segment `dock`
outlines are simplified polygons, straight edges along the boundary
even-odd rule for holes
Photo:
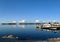
[[[52,23],[45,23],[47,24],[38,25],[37,23],[36,28],[46,29],[53,30],[60,30],[60,24],[58,23],[50,24]]]

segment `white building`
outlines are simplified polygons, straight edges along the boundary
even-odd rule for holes
[[[43,27],[51,27],[51,24],[43,24]]]
[[[24,23],[26,21],[24,20],[20,20],[19,23]]]
[[[35,23],[39,23],[39,20],[35,20]]]

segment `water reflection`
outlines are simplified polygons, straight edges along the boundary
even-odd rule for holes
[[[15,37],[19,36],[17,37],[22,37],[22,39],[36,39],[34,40],[39,39],[39,40],[42,39],[47,39],[51,37],[53,38],[54,37],[60,37],[60,33],[59,32],[55,33],[54,32],[49,30],[44,30],[46,29],[42,30],[41,28],[36,28],[36,25],[1,25],[0,28],[0,34],[3,35],[1,34],[5,35],[10,34],[17,36]],[[23,28],[25,29],[20,29]],[[53,35],[53,36],[52,37],[52,35]]]
[[[7,27],[10,28],[8,27],[14,28],[18,27],[16,26],[18,25],[0,25],[0,29],[2,26],[3,28]]]
[[[14,28],[18,25],[10,25]]]
[[[23,28],[27,27],[25,26],[27,25],[18,25],[18,27]]]

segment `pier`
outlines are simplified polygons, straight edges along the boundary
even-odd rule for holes
[[[52,23],[54,24],[50,23],[44,23],[46,24],[38,25],[37,23],[36,28],[46,29],[53,30],[60,30],[60,24],[58,23]]]

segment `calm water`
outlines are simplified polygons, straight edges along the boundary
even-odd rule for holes
[[[25,40],[29,39],[38,40],[42,40],[43,39],[44,40],[50,38],[55,38],[60,37],[60,31],[56,31],[56,33],[51,31],[47,31],[45,30],[43,31],[38,28],[35,27],[35,25],[0,25],[0,37],[7,35],[12,35],[17,36],[22,39]]]

